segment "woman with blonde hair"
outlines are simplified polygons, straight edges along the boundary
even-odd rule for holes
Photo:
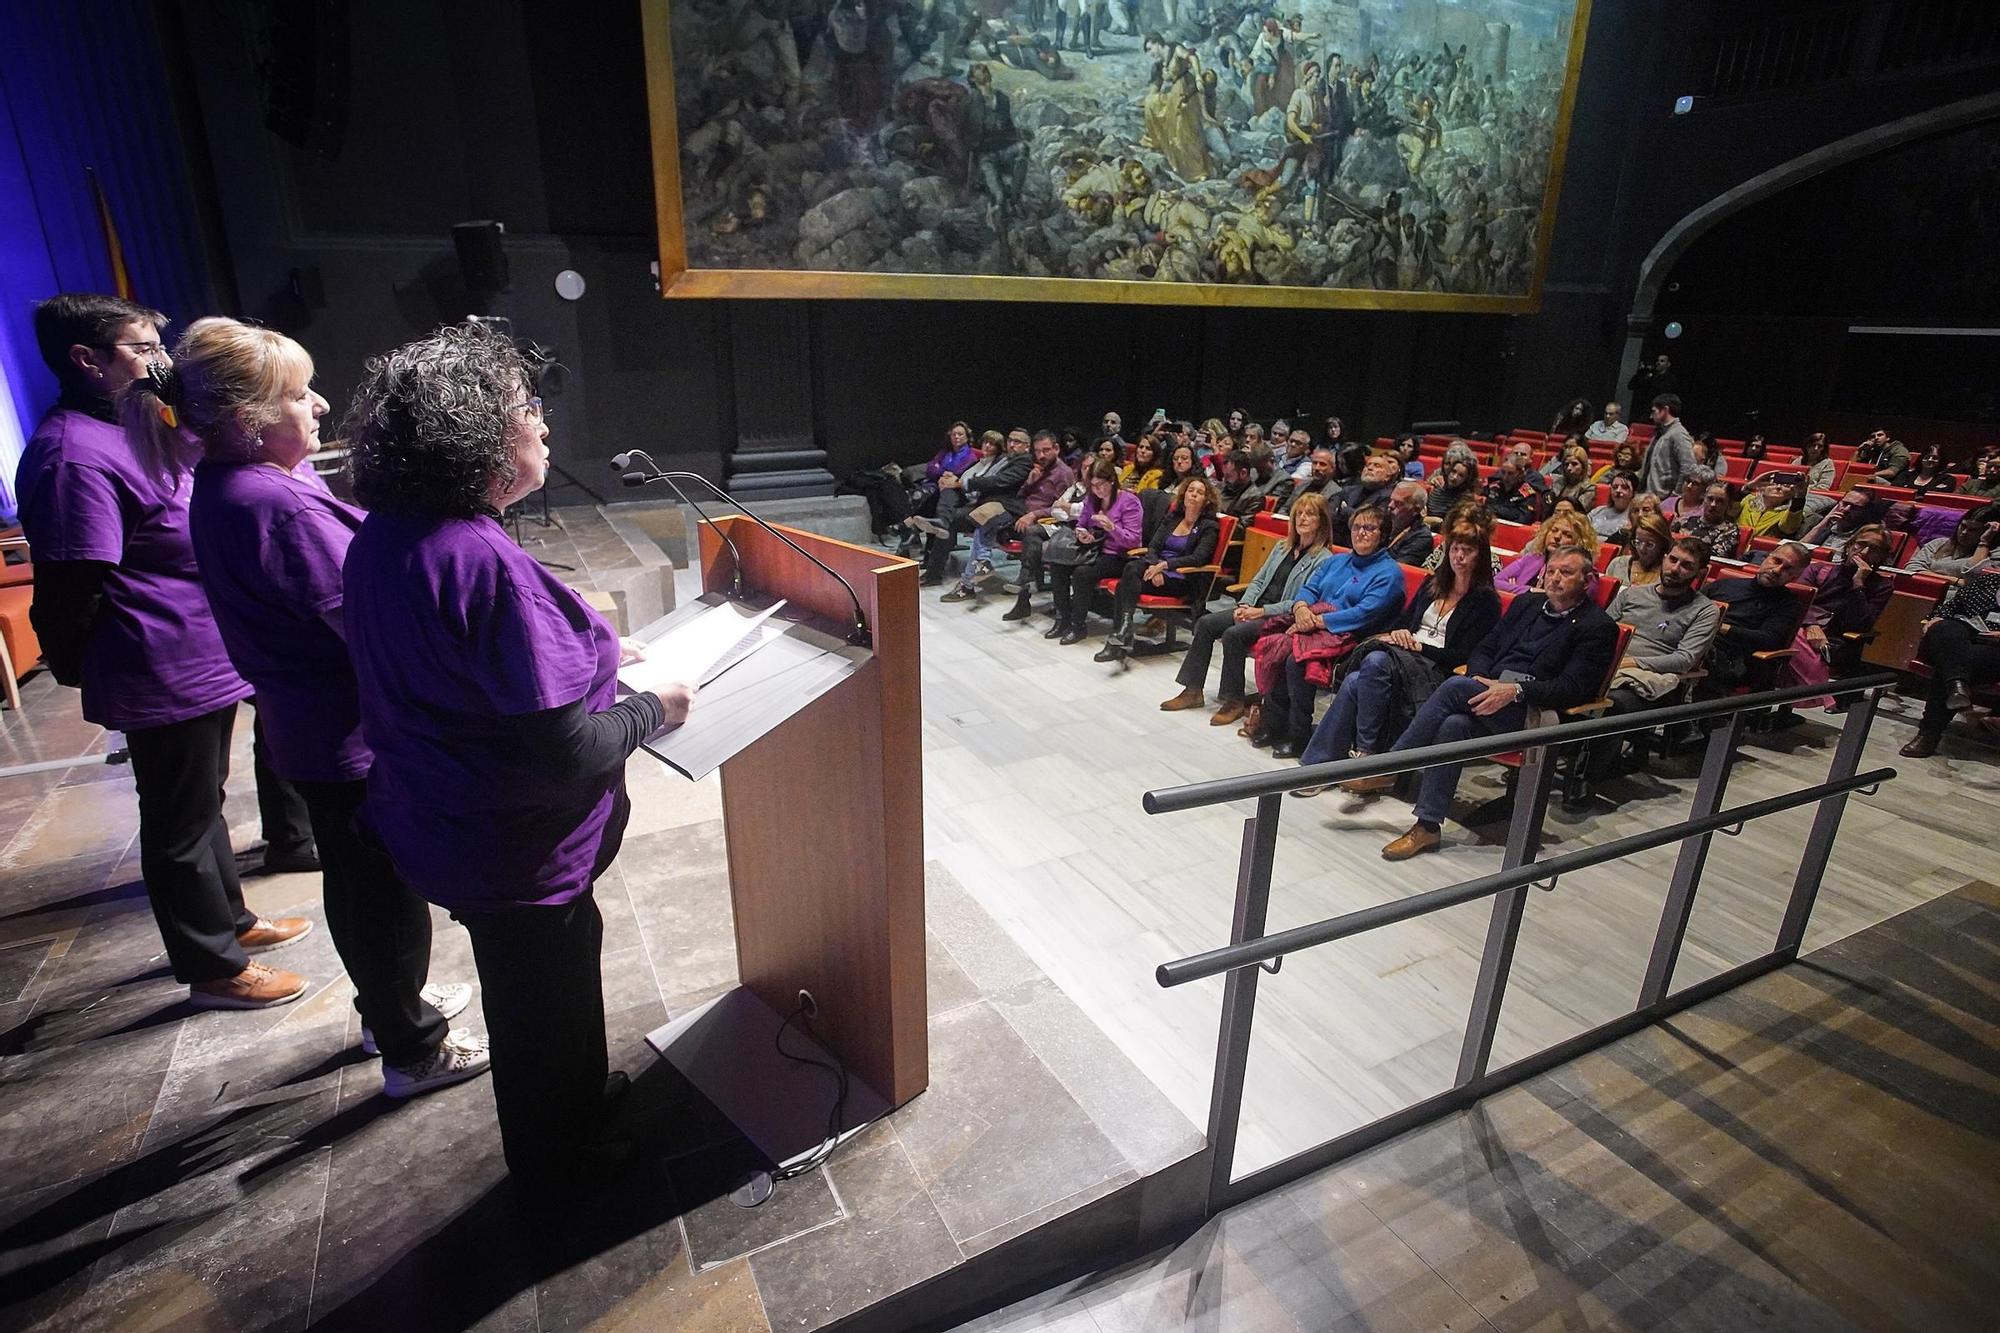
[[[1564,547],[1573,546],[1583,548],[1594,562],[1600,542],[1590,524],[1573,511],[1563,511],[1555,514],[1543,523],[1520,554],[1504,566],[1494,580],[1496,589],[1502,592],[1518,594],[1535,590],[1549,554]]]
[[[1605,571],[1606,576],[1617,579],[1626,586],[1643,586],[1659,582],[1661,561],[1673,540],[1672,527],[1663,516],[1656,512],[1635,517],[1631,525],[1625,551],[1611,561]]]
[[[1593,476],[1589,452],[1583,445],[1573,443],[1564,447],[1560,455],[1559,473],[1555,480],[1555,499],[1568,499],[1576,506],[1579,512],[1587,515],[1596,505],[1596,481]]]
[[[326,923],[354,987],[365,1047],[382,1056],[384,1091],[397,1099],[475,1078],[489,1066],[485,1039],[447,1025],[471,1000],[468,985],[426,988],[431,938],[429,906],[401,880],[386,854],[354,831],[374,758],[361,734],[356,679],[343,637],[343,564],[364,512],[333,497],[304,463],[320,443],[319,421],[330,405],[312,388],[313,364],[303,346],[275,331],[214,317],[197,320],[180,340],[175,368],[154,374],[127,394],[126,421],[142,456],[173,477],[192,464],[189,531],[204,590],[233,663],[255,690],[274,770],[301,792],[321,855]]]

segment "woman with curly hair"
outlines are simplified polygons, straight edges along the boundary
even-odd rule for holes
[[[645,738],[685,720],[694,694],[685,684],[616,699],[616,670],[638,654],[572,589],[557,580],[507,536],[498,515],[545,481],[548,429],[530,366],[508,341],[478,328],[452,327],[371,361],[356,389],[342,433],[352,448],[356,495],[370,510],[347,552],[343,617],[356,672],[364,734],[375,755],[365,815],[411,887],[464,923],[472,941],[489,1032],[495,1101],[505,1157],[519,1187],[533,1196],[556,1193],[620,1150],[601,1139],[611,1102],[600,973],[601,921],[591,890],[618,851],[630,809],[624,785],[624,762]]]

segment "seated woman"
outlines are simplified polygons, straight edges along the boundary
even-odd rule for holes
[[[1816,589],[1816,595],[1793,642],[1794,651],[1780,674],[1780,685],[1824,684],[1846,669],[1859,651],[1843,641],[1846,634],[1863,632],[1872,627],[1894,592],[1895,579],[1881,570],[1892,547],[1893,536],[1879,524],[1869,524],[1854,533],[1832,562],[1813,562],[1797,580]],[[1804,701],[1832,705],[1830,698]]]
[[[1597,469],[1593,476],[1593,481],[1604,482],[1617,472],[1624,472],[1636,477],[1640,474],[1643,461],[1643,449],[1635,442],[1629,440],[1616,445],[1612,461]]]
[[[1333,704],[1300,757],[1303,765],[1374,754],[1399,735],[1432,689],[1468,660],[1472,650],[1500,619],[1500,599],[1493,586],[1487,528],[1468,520],[1448,529],[1446,562],[1425,582],[1392,628],[1356,646]],[[1392,777],[1350,781],[1342,788],[1359,795],[1388,789],[1396,780]],[[1296,789],[1294,796],[1311,797],[1326,791],[1325,785]]]
[[[1764,433],[1754,432],[1745,443],[1740,456],[1753,464],[1765,460],[1768,447]]]
[[[1940,602],[1932,618],[1925,622],[1918,658],[1929,665],[1932,673],[1926,684],[1925,706],[1916,736],[1898,751],[1904,757],[1921,758],[1934,754],[1953,713],[1970,709],[1972,685],[1990,685],[2000,678],[2000,560],[1989,555],[1963,573],[1959,581]],[[1988,531],[1989,540],[1998,534]]]
[[[1127,553],[1142,540],[1143,506],[1136,493],[1120,488],[1117,467],[1100,458],[1091,463],[1086,483],[1087,493],[1076,515],[1076,536],[1083,559],[1073,565],[1049,569],[1055,600],[1055,622],[1043,636],[1069,646],[1083,640],[1092,593],[1099,581],[1119,575],[1127,562]]]
[[[1625,552],[1612,560],[1605,571],[1607,577],[1618,579],[1624,586],[1643,586],[1659,582],[1661,561],[1673,539],[1671,527],[1663,517],[1656,513],[1637,517],[1630,529]]]
[[[1637,493],[1637,478],[1629,472],[1613,472],[1608,483],[1609,493],[1607,503],[1588,510],[1588,521],[1602,542],[1621,544],[1630,522],[1630,512]]]
[[[1751,538],[1763,536],[1796,538],[1804,528],[1806,483],[1804,473],[1772,472],[1757,478],[1754,489],[1743,501],[1736,521],[1749,531]]]
[[[1718,478],[1715,470],[1705,465],[1698,464],[1683,473],[1680,492],[1675,496],[1662,498],[1660,511],[1672,520],[1697,514],[1702,509],[1708,486]]]
[[[1963,487],[1963,493],[1985,497],[2000,499],[2000,455],[1982,454],[1974,463],[1971,479]]]
[[[1914,489],[1920,494],[1935,492],[1949,492],[1955,489],[1957,480],[1948,470],[1939,445],[1934,442],[1925,447],[1904,484]]]
[[[1120,466],[1118,480],[1121,487],[1134,492],[1157,489],[1161,486],[1165,475],[1158,456],[1158,447],[1153,435],[1141,436],[1134,446],[1132,460]]]
[[[1159,485],[1173,494],[1173,505],[1177,507],[1181,504],[1180,493],[1189,478],[1206,477],[1199,458],[1191,444],[1182,444],[1174,447],[1170,452],[1167,475]]]
[[[1580,445],[1573,444],[1565,447],[1560,456],[1559,471],[1553,483],[1554,499],[1567,499],[1575,505],[1580,513],[1587,514],[1595,507],[1596,483],[1592,475],[1590,457],[1587,449]]]
[[[1522,593],[1536,590],[1548,553],[1569,546],[1581,547],[1595,560],[1599,545],[1595,530],[1573,512],[1565,510],[1555,514],[1543,523],[1522,553],[1504,566],[1494,580],[1496,590],[1508,593]]]
[[[1945,577],[1960,577],[1986,562],[2000,544],[2000,506],[1987,506],[1963,515],[1952,533],[1924,545],[1908,563],[1907,568],[1911,573],[1928,573]]]
[[[1477,499],[1479,492],[1478,461],[1468,445],[1455,440],[1447,449],[1439,465],[1427,482],[1426,516],[1443,518],[1465,501]]]
[[[1401,475],[1405,478],[1420,481],[1424,480],[1424,471],[1420,456],[1420,439],[1416,436],[1407,434],[1398,438],[1395,449],[1396,456],[1401,466]]]
[[[1200,708],[1205,702],[1203,687],[1216,641],[1221,641],[1223,658],[1218,692],[1220,704],[1210,723],[1219,727],[1238,721],[1247,710],[1245,666],[1249,652],[1261,637],[1284,627],[1269,623],[1279,617],[1290,617],[1301,588],[1327,556],[1328,515],[1326,500],[1315,492],[1301,496],[1291,511],[1291,530],[1286,540],[1274,546],[1234,607],[1202,616],[1195,624],[1194,636],[1177,676],[1182,691],[1159,706],[1164,712]]]
[[[1722,470],[1721,453],[1716,437],[1713,432],[1703,431],[1694,438],[1693,451],[1697,463],[1719,474]]]
[[[1137,604],[1142,594],[1167,592],[1178,593],[1186,582],[1180,570],[1208,565],[1216,558],[1219,532],[1217,494],[1214,483],[1197,472],[1185,477],[1180,483],[1177,500],[1151,538],[1146,553],[1124,564],[1114,596],[1113,633],[1093,660],[1114,661],[1124,657],[1133,644]],[[1193,455],[1189,446],[1177,447],[1175,459]]]
[[[1326,663],[1300,660],[1302,636],[1317,634],[1363,636],[1385,626],[1402,606],[1404,585],[1401,569],[1382,545],[1388,519],[1382,510],[1371,506],[1355,511],[1348,520],[1353,552],[1332,554],[1302,588],[1293,610],[1293,624],[1283,631],[1295,647],[1283,655],[1282,669],[1267,673],[1260,647],[1260,680],[1270,674],[1262,702],[1260,731],[1251,738],[1255,745],[1272,745],[1274,758],[1297,758],[1309,741],[1318,685],[1312,668]]]

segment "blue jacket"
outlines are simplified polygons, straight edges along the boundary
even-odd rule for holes
[[[1404,602],[1403,568],[1383,550],[1368,556],[1337,552],[1321,563],[1298,593],[1298,600],[1308,605],[1327,603],[1336,607],[1322,616],[1327,632],[1363,634],[1385,627],[1401,610]]]

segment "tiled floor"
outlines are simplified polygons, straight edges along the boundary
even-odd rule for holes
[[[1071,1284],[964,1327],[960,1333],[1238,1333],[1496,1329],[1765,1330],[1992,1330],[2000,1303],[2000,960],[2000,888],[1975,883],[1814,953],[1799,962],[1444,1120],[1224,1214],[1172,1251]]]

